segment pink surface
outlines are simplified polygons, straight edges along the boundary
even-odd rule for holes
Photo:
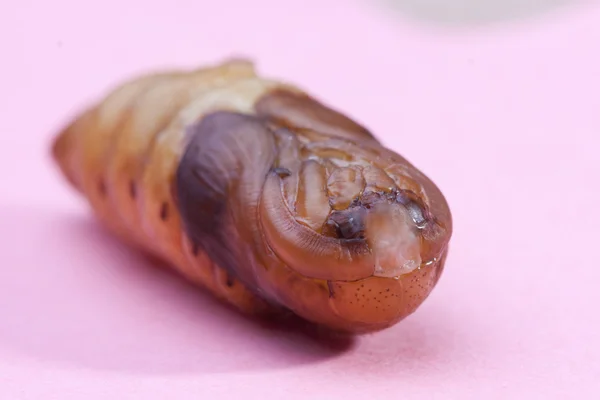
[[[96,3],[57,0],[9,2],[1,7],[2,91],[0,98],[0,229],[2,253],[0,285],[0,399],[147,399],[253,398],[268,399],[415,399],[598,398],[600,391],[600,268],[595,252],[599,245],[600,187],[600,6],[578,5],[529,12],[527,17],[487,25],[454,27],[415,22],[404,7],[358,0],[283,2],[259,0],[245,2],[157,1],[107,1]],[[394,328],[336,347],[292,333],[262,328],[234,314],[172,276],[153,267],[98,229],[81,200],[65,185],[47,158],[47,145],[55,129],[82,106],[118,80],[148,68],[196,65],[219,60],[234,53],[256,57],[260,71],[297,82],[370,126],[388,144],[412,160],[440,185],[453,208],[456,230],[446,271],[437,289],[418,312]]]

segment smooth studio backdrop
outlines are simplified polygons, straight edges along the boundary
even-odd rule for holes
[[[594,2],[544,1],[435,1],[381,0],[125,1],[82,2],[66,0],[5,2],[0,7],[0,90],[0,400],[252,399],[593,399],[600,393],[600,312],[598,248],[600,219],[600,5]],[[48,147],[53,134],[69,117],[123,79],[149,70],[176,67],[187,68],[217,62],[232,55],[252,57],[260,72],[296,83],[367,125],[389,146],[406,156],[434,179],[447,196],[454,215],[455,232],[446,270],[436,290],[416,313],[392,329],[349,342],[319,341],[292,330],[261,326],[234,313],[117,242],[96,224],[84,202],[66,185],[50,161]]]

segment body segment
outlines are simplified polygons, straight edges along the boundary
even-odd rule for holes
[[[160,258],[190,280],[246,312],[262,314],[290,310],[308,320],[338,330],[359,333],[387,328],[413,312],[431,292],[442,270],[452,229],[451,215],[443,195],[429,179],[398,154],[383,147],[369,130],[321,103],[297,87],[258,76],[250,62],[235,60],[193,71],[172,72],[138,78],[125,83],[81,115],[57,136],[53,148],[54,157],[66,177],[88,200],[98,219],[123,239]]]

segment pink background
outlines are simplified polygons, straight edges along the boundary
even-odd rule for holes
[[[0,272],[0,399],[253,399],[535,399],[600,398],[600,267],[597,254],[600,238],[600,5],[548,0],[530,8],[511,2],[442,1],[375,0],[221,1],[21,1],[0,5],[1,86],[0,105],[0,226],[2,265]],[[150,266],[97,227],[83,202],[65,185],[47,157],[50,136],[73,113],[118,80],[150,68],[195,66],[220,60],[234,53],[254,57],[263,73],[294,81],[368,125],[390,146],[412,160],[439,184],[452,206],[456,228],[447,269],[437,289],[418,312],[393,329],[334,346],[293,333],[265,328],[234,314],[171,275]]]

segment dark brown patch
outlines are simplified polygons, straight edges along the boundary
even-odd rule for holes
[[[192,253],[194,256],[198,256],[199,252],[199,247],[198,245],[194,243],[192,246]]]
[[[168,217],[168,210],[169,212],[168,204],[167,202],[163,202],[160,209],[160,218],[162,221],[166,221]]]
[[[191,241],[217,266],[221,268],[250,289],[256,289],[256,278],[251,271],[245,270],[247,253],[240,254],[240,245],[234,240],[236,230],[253,229],[247,225],[253,223],[253,217],[245,208],[258,203],[264,178],[271,169],[275,160],[276,145],[273,133],[265,126],[264,122],[255,116],[229,111],[217,111],[206,115],[200,120],[186,128],[187,143],[176,172],[173,191],[176,201],[175,205],[180,214],[184,231]]]
[[[364,220],[366,211],[361,205],[352,207],[345,210],[335,211],[331,213],[326,223],[329,232],[335,232],[335,237],[342,239],[363,239],[365,231]]]
[[[255,110],[259,116],[274,120],[284,125],[292,128],[312,130],[327,135],[347,138],[357,140],[376,140],[369,130],[347,116],[327,106],[315,99],[305,94],[295,93],[289,90],[277,89],[262,96],[255,104]]]

